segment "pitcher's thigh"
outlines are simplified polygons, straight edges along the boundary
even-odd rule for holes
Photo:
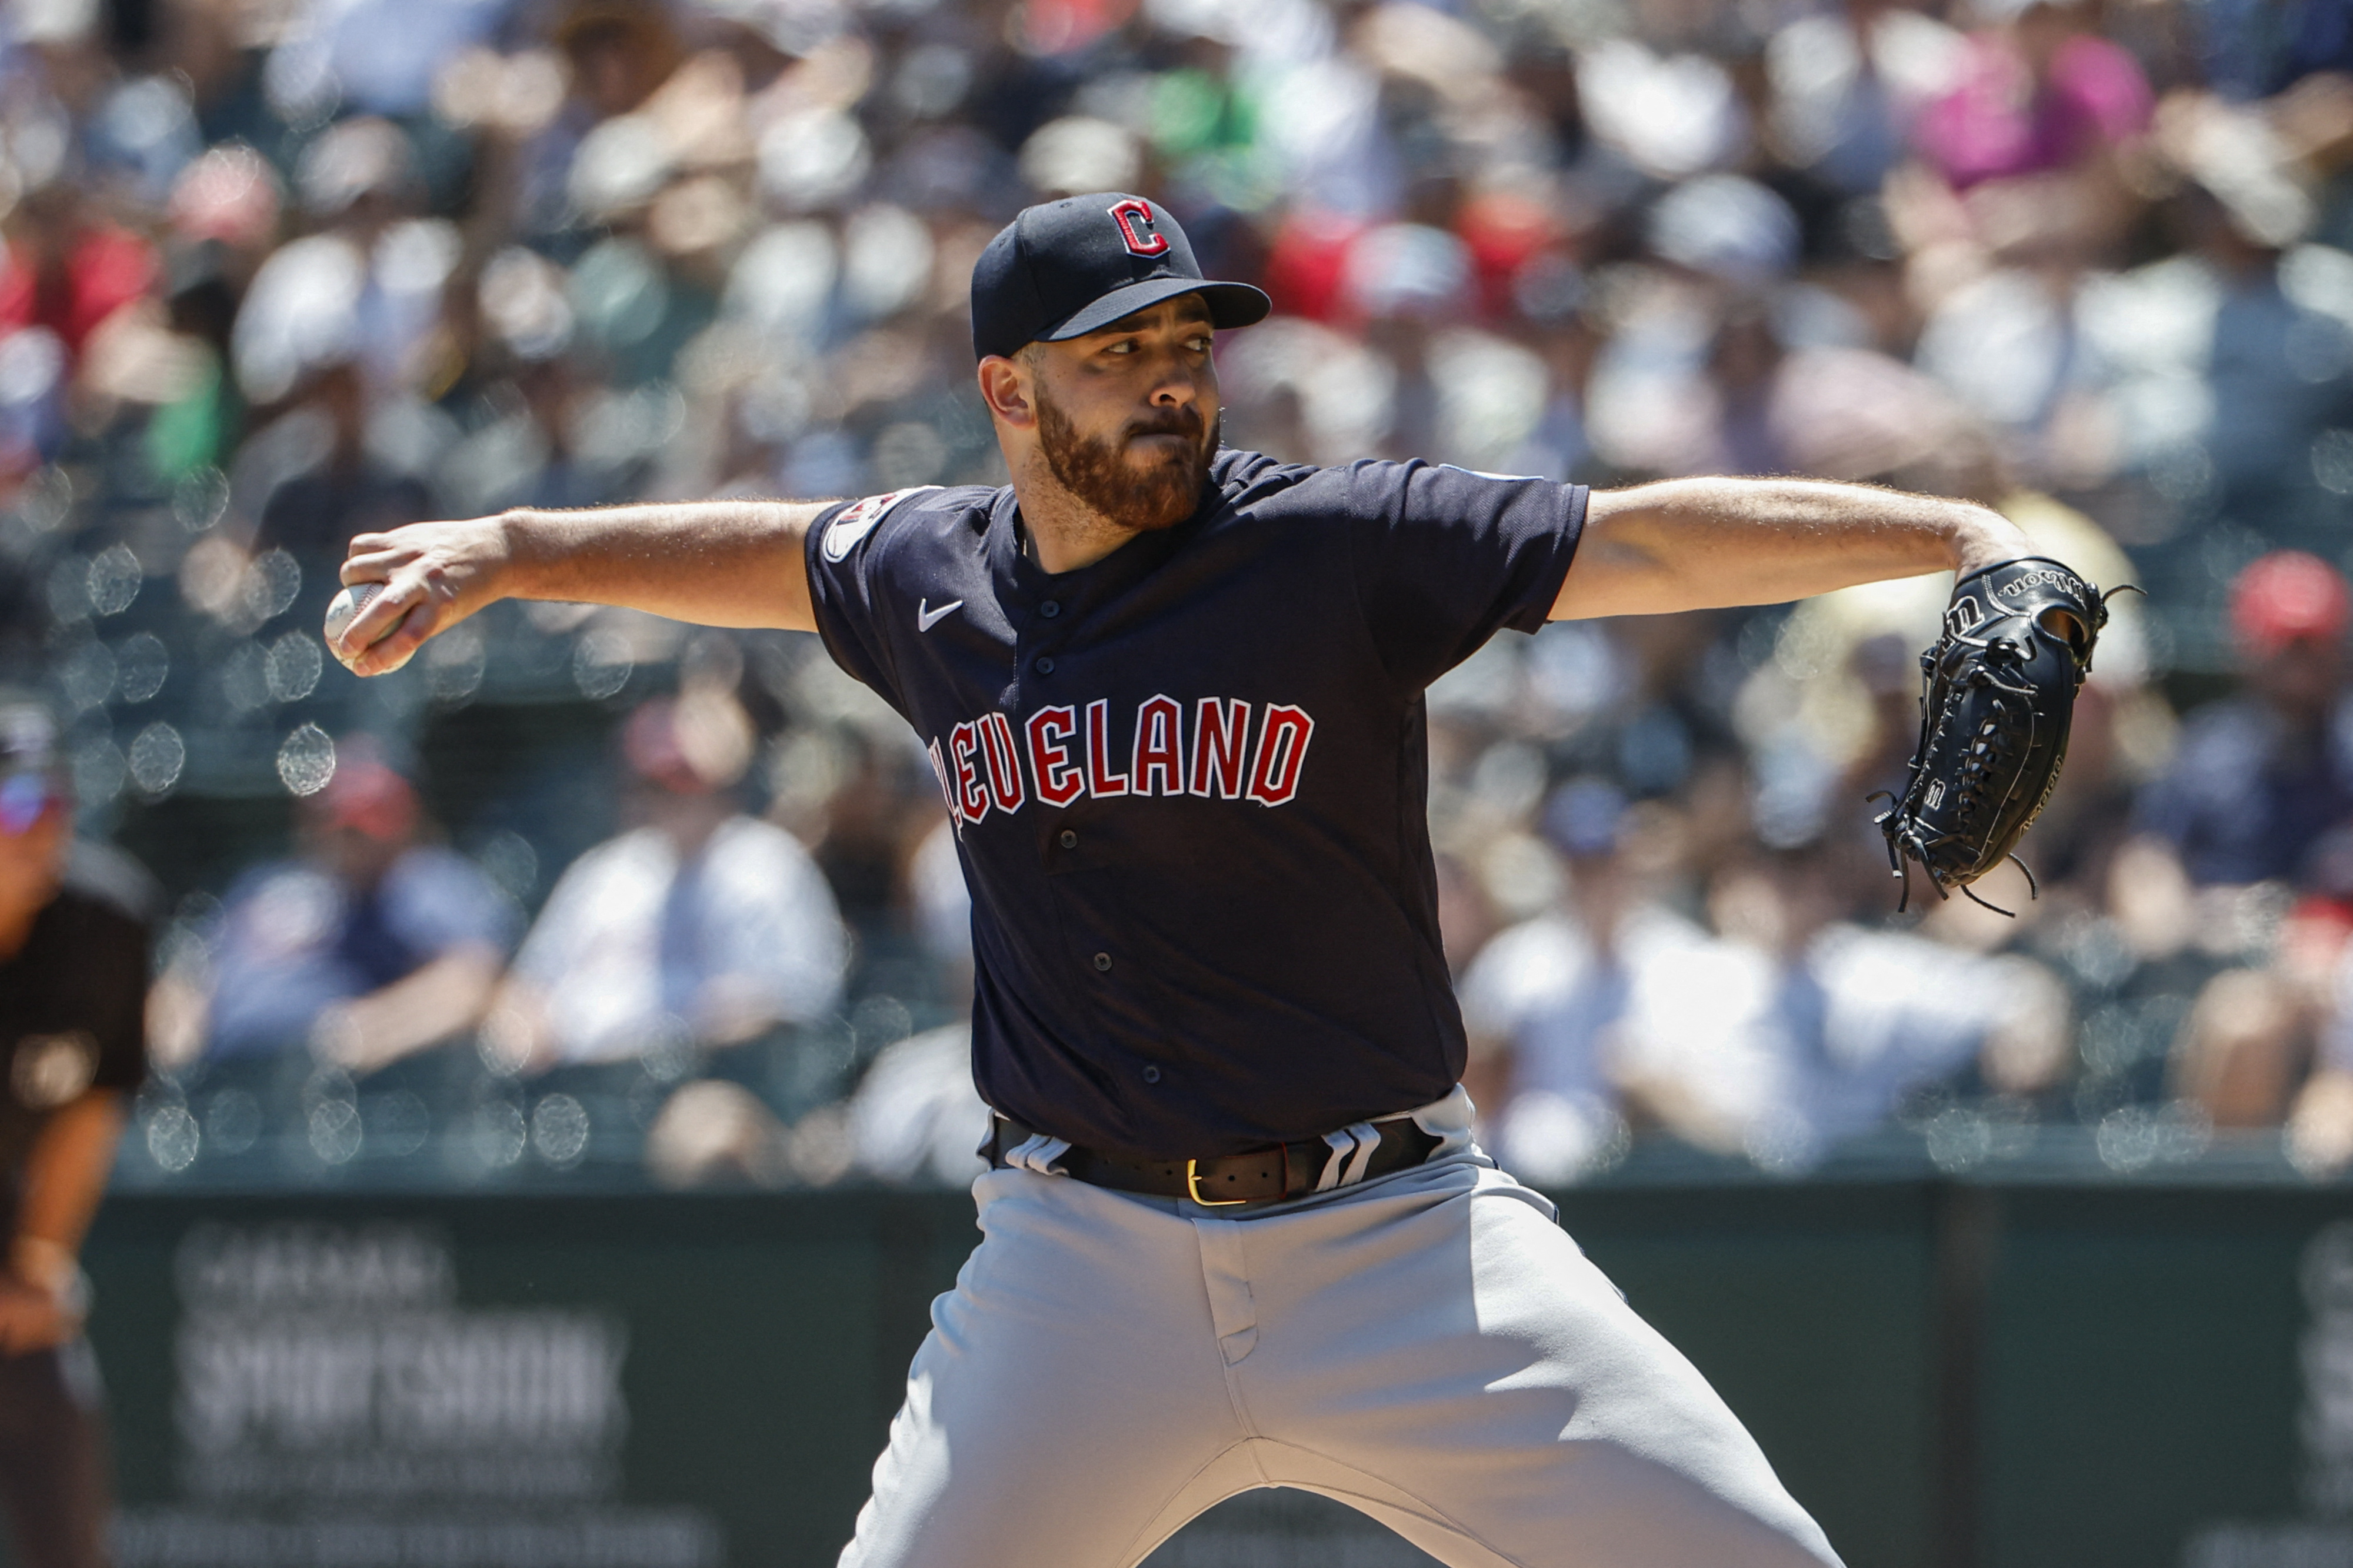
[[[934,1327],[913,1362],[908,1390],[841,1568],[1124,1568],[1133,1544],[1239,1439],[1195,1252],[1186,1247],[1128,1244],[1105,1257],[1084,1232],[1067,1234],[1050,1214],[1011,1215],[999,1205],[988,1237],[965,1266],[955,1289],[934,1303]]]
[[[1341,1494],[1333,1464],[1377,1482],[1363,1489],[1420,1516],[1425,1528],[1398,1527],[1442,1559],[1482,1567],[1499,1559],[1526,1568],[1814,1568],[1838,1563],[1820,1530],[1783,1488],[1756,1442],[1686,1359],[1637,1316],[1559,1227],[1525,1200],[1489,1189],[1462,1195],[1414,1217],[1419,1246],[1384,1248],[1377,1264],[1332,1275],[1307,1307],[1330,1329],[1333,1353],[1286,1391],[1295,1444],[1315,1455],[1297,1479]]]

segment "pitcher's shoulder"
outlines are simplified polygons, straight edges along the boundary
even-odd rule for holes
[[[1220,449],[1211,463],[1210,480],[1229,508],[1242,512],[1273,510],[1287,512],[1329,510],[1344,506],[1349,481],[1347,469],[1290,462],[1259,452],[1228,447]]]
[[[880,544],[883,537],[902,532],[952,534],[960,527],[976,533],[985,531],[991,511],[1005,492],[1005,489],[978,486],[934,486],[911,487],[840,503],[819,514],[815,526],[818,550],[828,563],[842,562],[872,534]]]

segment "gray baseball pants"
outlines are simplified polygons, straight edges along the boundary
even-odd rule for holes
[[[1026,1169],[993,1170],[974,1185],[984,1239],[934,1313],[843,1568],[1127,1568],[1216,1501],[1255,1487],[1301,1487],[1353,1506],[1453,1568],[1837,1568],[1823,1533],[1781,1486],[1753,1439],[1688,1362],[1641,1320],[1556,1223],[1554,1208],[1471,1146],[1468,1100],[1460,1092],[1413,1115],[1447,1142],[1425,1165],[1233,1217],[1187,1201],[1139,1198]]]

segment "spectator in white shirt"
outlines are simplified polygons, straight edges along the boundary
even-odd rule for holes
[[[731,698],[705,693],[647,702],[629,720],[623,744],[641,826],[588,851],[565,870],[521,949],[494,1020],[498,1043],[515,1061],[532,1064],[612,1061],[684,1040],[709,1048],[747,1041],[776,1026],[823,1018],[840,1001],[848,943],[831,891],[813,860],[789,833],[744,814],[730,793],[751,758],[751,729]]]
[[[1986,1090],[2020,1097],[2042,1092],[2065,1068],[2072,1041],[2067,994],[2046,968],[2020,954],[1978,955],[1913,932],[1860,924],[1852,900],[1858,883],[1840,847],[1818,839],[1726,870],[1715,879],[1709,900],[1721,960],[1697,986],[1683,1026],[1652,1040],[1661,1070],[1649,1087],[1650,1108],[1689,1142],[1745,1153],[1761,1166],[1786,1173],[1811,1168],[1837,1144],[1885,1124],[1908,1091],[1963,1074],[1973,1063]]]
[[[1660,904],[1631,872],[1620,852],[1628,823],[1628,802],[1612,784],[1580,780],[1556,790],[1545,809],[1542,826],[1569,869],[1568,889],[1559,907],[1500,933],[1483,949],[1465,977],[1461,996],[1474,1056],[1473,1079],[1483,1107],[1492,1099],[1492,1142],[1502,1163],[1525,1179],[1545,1184],[1570,1181],[1609,1162],[1626,1136],[1618,1087],[1630,1035],[1646,1032],[1638,1021],[1689,988],[1693,966],[1715,945],[1704,931]]]

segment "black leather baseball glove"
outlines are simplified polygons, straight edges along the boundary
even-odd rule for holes
[[[1877,821],[1885,837],[1894,874],[1905,883],[1900,910],[1910,895],[1907,859],[1921,864],[1941,900],[1956,888],[1983,904],[1968,887],[2006,859],[2050,797],[2064,760],[2074,699],[2090,669],[2094,644],[2108,617],[2105,597],[2098,589],[2055,559],[2025,556],[1973,573],[1957,582],[1938,643],[1923,655],[1922,731],[1903,794]]]

